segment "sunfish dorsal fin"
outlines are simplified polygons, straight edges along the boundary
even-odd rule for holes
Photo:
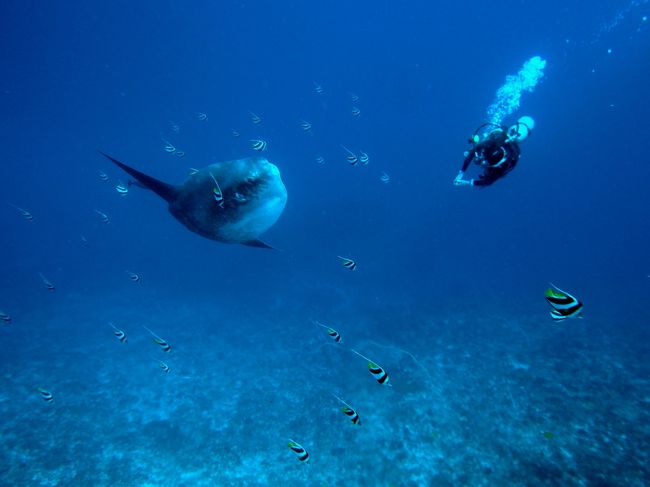
[[[177,190],[176,187],[172,185],[159,180],[134,169],[108,155],[101,151],[98,152],[104,156],[121,168],[147,188],[153,191],[168,202],[174,200],[177,194]]]

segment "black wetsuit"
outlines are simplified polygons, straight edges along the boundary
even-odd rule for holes
[[[476,158],[476,163],[484,165],[484,171],[480,174],[478,179],[472,181],[474,186],[486,186],[490,185],[513,170],[516,165],[520,155],[520,150],[518,145],[515,141],[507,142],[507,134],[505,130],[495,130],[487,136],[487,138],[473,147],[465,158],[462,167],[462,173],[466,171],[472,161]]]

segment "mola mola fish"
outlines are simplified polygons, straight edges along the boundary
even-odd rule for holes
[[[153,191],[169,203],[169,212],[190,230],[206,238],[226,243],[237,243],[256,247],[273,248],[260,240],[259,236],[273,225],[279,218],[285,206],[287,198],[287,191],[281,179],[279,169],[264,157],[251,157],[212,164],[191,174],[185,182],[179,185],[172,185],[156,179],[126,165],[102,152],[102,154],[137,180],[140,185]]]

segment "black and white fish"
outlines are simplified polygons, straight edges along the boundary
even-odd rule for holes
[[[258,125],[262,122],[262,120],[258,115],[251,111],[249,111],[250,117],[251,120],[253,124]]]
[[[9,314],[2,310],[0,310],[0,321],[4,322],[6,324],[11,324],[12,320],[11,316]]]
[[[353,271],[357,269],[357,264],[354,260],[340,256],[337,257],[341,259],[343,267]]]
[[[322,95],[324,92],[323,86],[316,82],[313,82],[314,86],[314,92],[319,95]]]
[[[304,120],[301,120],[300,122],[300,126],[303,131],[307,132],[311,131],[312,127],[312,125],[311,123]]]
[[[107,174],[102,171],[99,171],[99,177],[101,181],[106,182],[110,179],[109,178]]]
[[[176,149],[174,145],[167,141],[166,142],[163,138],[164,146],[164,151],[168,153],[172,154],[176,152]]]
[[[362,151],[360,151],[359,161],[364,165],[367,165],[369,162],[369,158],[368,154]]]
[[[22,216],[27,220],[30,221],[34,221],[34,218],[32,214],[28,211],[24,209],[13,204],[9,203],[12,207],[19,211]]]
[[[345,147],[346,146],[341,145],[341,146],[347,153],[346,158],[348,162],[350,165],[354,166],[358,163],[358,159],[355,153],[354,153]]]
[[[355,350],[351,349],[352,352],[368,361],[368,367],[369,371],[373,376],[378,383],[382,385],[389,385],[389,377],[387,372],[379,365]]]
[[[37,390],[40,394],[43,400],[48,403],[52,402],[54,398],[52,393],[44,388],[38,387]]]
[[[340,408],[343,413],[350,418],[351,422],[355,425],[361,425],[360,417],[356,410],[348,404],[335,394],[332,394],[336,399],[344,405],[344,407]]]
[[[356,94],[349,92],[348,93],[350,97],[352,102],[355,103],[359,100],[359,98]]]
[[[359,116],[361,112],[359,108],[355,106],[351,108],[351,113],[354,117],[358,117]]]
[[[128,275],[129,279],[134,282],[139,282],[141,279],[141,277],[137,274],[130,271],[125,271]]]
[[[175,133],[179,133],[180,131],[180,127],[177,123],[171,122],[170,123],[169,121],[171,130]]]
[[[291,450],[296,454],[299,460],[304,463],[308,462],[310,457],[308,452],[301,445],[294,441],[290,439],[288,445]]]
[[[170,369],[168,365],[165,362],[158,360],[159,367],[166,373],[169,373]]]
[[[189,169],[188,176],[192,176],[198,173],[199,171],[199,169],[193,168],[193,167]]]
[[[167,342],[145,326],[143,326],[153,337],[153,342],[159,345],[163,351],[168,353],[171,352],[171,347],[168,342]]]
[[[118,193],[122,196],[126,196],[127,195],[129,191],[128,186],[124,184],[121,182],[119,182],[119,183],[115,188]]]
[[[47,279],[45,277],[42,273],[39,272],[39,275],[41,279],[44,286],[50,291],[55,291],[55,286]]]
[[[320,165],[323,165],[325,162],[325,158],[321,156],[318,156],[316,159],[316,163]]]
[[[583,305],[579,300],[570,294],[558,288],[552,284],[549,284],[552,286],[545,291],[546,299],[553,309],[549,312],[554,321],[562,321],[568,318],[582,318],[581,312],[582,314]]]
[[[124,331],[116,327],[111,323],[108,324],[114,329],[113,333],[116,337],[121,343],[127,343],[128,340],[126,335]]]
[[[240,133],[239,132],[235,130],[231,130],[231,134],[232,136],[237,138],[240,137]]]
[[[109,219],[108,215],[96,209],[94,211],[98,214],[100,218],[103,223],[108,224],[110,223],[110,219]]]
[[[386,172],[382,171],[380,178],[381,181],[386,184],[390,181],[390,177],[389,176]]]
[[[175,155],[180,158],[184,157],[185,156],[185,152],[180,150],[176,150],[176,151]]]
[[[223,193],[217,181],[211,172],[210,175],[214,183],[214,188],[213,186],[212,191],[213,197],[218,206],[219,206],[224,209],[224,200]]]
[[[338,331],[332,328],[317,321],[314,321],[315,324],[320,327],[324,328],[326,332],[336,343],[340,343],[342,342],[342,338]]]
[[[196,115],[198,120],[200,121],[204,121],[207,120],[207,114],[202,112],[198,112]]]
[[[256,151],[265,151],[267,148],[267,142],[263,140],[259,139],[252,139],[251,141],[250,139],[252,149]]]

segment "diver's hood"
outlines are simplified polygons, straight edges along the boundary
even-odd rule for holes
[[[508,137],[509,141],[513,141],[518,143],[521,142],[527,138],[535,127],[535,123],[533,118],[529,116],[523,116],[518,119],[517,123],[512,126],[508,129]]]

